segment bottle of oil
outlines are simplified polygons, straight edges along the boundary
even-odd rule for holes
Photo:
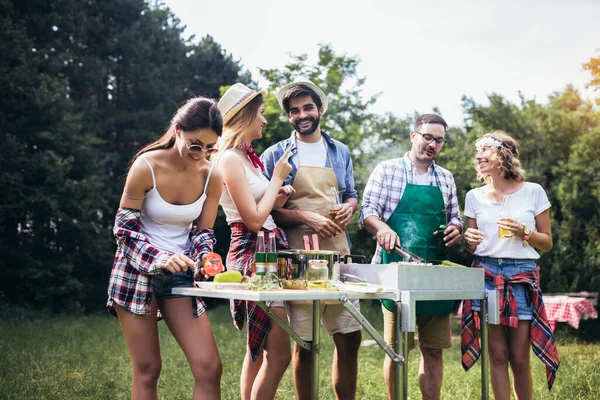
[[[279,282],[277,274],[278,270],[277,257],[276,238],[274,232],[269,232],[269,237],[266,256],[266,273],[265,278],[267,282],[266,282],[265,286],[267,286],[269,290],[276,290],[279,286]]]
[[[254,265],[253,276],[260,276],[264,277],[266,273],[266,253],[264,233],[263,231],[258,231],[257,237],[256,250],[254,260]]]

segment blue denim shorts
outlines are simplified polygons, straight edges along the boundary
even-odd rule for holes
[[[495,275],[500,274],[508,278],[520,273],[533,271],[536,267],[536,260],[526,259],[508,259],[485,257],[475,257],[475,263],[480,265]],[[533,316],[533,306],[530,294],[526,284],[512,284],[513,294],[516,300],[518,308],[518,320],[531,320]],[[474,310],[479,311],[480,307],[478,300],[472,300],[472,306]],[[493,282],[486,280],[485,285],[486,289],[493,290],[494,286]]]
[[[176,287],[193,287],[193,272],[190,267],[186,272],[181,271],[179,272],[167,275],[161,275],[153,276],[151,281],[153,292],[156,298],[161,299],[175,298],[188,297],[181,295],[176,295],[172,294],[172,289]]]

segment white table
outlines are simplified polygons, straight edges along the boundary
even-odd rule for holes
[[[283,289],[269,292],[233,289],[205,289],[191,288],[173,288],[172,293],[181,295],[253,301],[257,303],[260,308],[264,310],[271,319],[285,330],[295,342],[305,349],[311,351],[312,358],[311,363],[311,399],[318,399],[319,381],[320,328],[320,302],[340,302],[371,335],[387,354],[398,363],[403,363],[404,359],[396,353],[384,340],[368,321],[353,304],[350,300],[357,299],[386,299],[397,300],[399,295],[397,290],[389,289],[380,293],[360,293],[352,291],[295,290]],[[308,342],[300,338],[290,327],[287,322],[282,321],[264,302],[277,301],[305,301],[312,302],[313,307],[312,336],[314,341]]]
[[[263,309],[272,320],[283,328],[295,342],[312,353],[311,372],[311,391],[313,399],[318,399],[320,336],[320,302],[340,302],[372,337],[396,364],[396,399],[407,399],[408,370],[405,360],[408,350],[407,333],[415,331],[416,318],[415,314],[416,302],[424,300],[449,300],[480,299],[482,314],[489,316],[481,323],[481,358],[482,398],[487,400],[489,396],[489,362],[487,354],[487,323],[499,324],[498,295],[497,291],[486,291],[482,269],[457,268],[433,266],[434,267],[370,264],[335,264],[334,269],[334,278],[339,277],[340,273],[359,276],[371,283],[379,284],[385,287],[385,291],[380,293],[360,293],[352,291],[282,290],[267,292],[244,290],[192,288],[174,288],[172,293],[180,295],[254,301]],[[396,342],[394,348],[388,345],[383,338],[351,302],[352,299],[388,299],[396,301]],[[278,300],[287,301],[307,301],[313,304],[313,343],[303,340],[283,321],[266,306],[265,302]]]

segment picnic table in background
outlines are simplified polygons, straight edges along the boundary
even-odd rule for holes
[[[598,318],[598,313],[595,307],[598,303],[598,293],[586,292],[580,292],[578,293],[557,293],[545,294],[543,297],[547,315],[550,323],[553,330],[556,330],[556,322],[566,322],[575,329],[579,329],[580,320],[593,319]]]

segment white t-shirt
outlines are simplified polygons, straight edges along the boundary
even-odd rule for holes
[[[540,256],[532,246],[524,246],[521,237],[503,238],[498,238],[498,226],[497,221],[500,217],[501,203],[493,202],[485,193],[487,186],[470,190],[466,196],[464,213],[466,217],[477,219],[477,229],[484,233],[484,241],[475,248],[475,255],[498,258],[527,259],[538,259]],[[523,223],[531,230],[535,230],[535,217],[544,211],[549,209],[551,205],[544,190],[539,184],[527,182],[517,192],[505,196],[505,202],[509,209],[509,217]]]
[[[415,176],[414,184],[419,185],[429,185],[428,175],[427,173],[421,174],[416,173]]]
[[[269,184],[269,180],[261,174],[255,175],[248,167],[244,165],[246,177],[250,190],[255,202],[257,203],[261,200],[265,193]],[[225,214],[227,223],[231,224],[235,222],[243,222],[243,221],[232,199],[226,186],[224,184],[220,202]],[[277,227],[271,215],[269,215],[262,226],[264,229],[271,230]]]
[[[322,137],[321,140],[315,143],[306,143],[296,139],[297,153],[292,156],[293,161],[297,166],[318,167],[326,167],[327,150]],[[301,161],[298,163],[298,153]]]

